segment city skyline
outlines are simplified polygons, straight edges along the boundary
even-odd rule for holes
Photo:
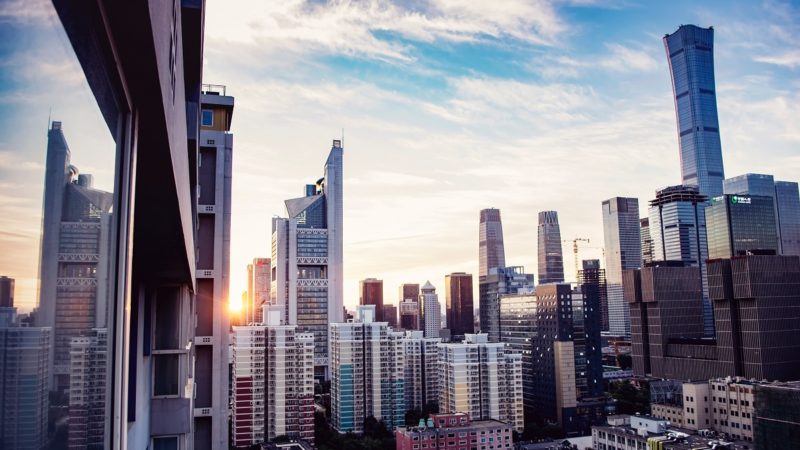
[[[297,182],[318,176],[318,167],[305,161],[323,159],[326,145],[345,131],[345,263],[344,304],[351,308],[358,302],[358,279],[381,277],[390,293],[403,282],[443,284],[445,274],[458,271],[479,274],[474,248],[475,216],[480,209],[494,206],[503,212],[507,261],[534,273],[537,255],[535,217],[538,210],[558,210],[563,240],[581,236],[602,243],[600,201],[618,195],[638,198],[641,213],[655,188],[681,182],[672,90],[661,37],[686,22],[715,29],[715,72],[723,156],[728,177],[748,172],[773,174],[776,179],[795,181],[800,161],[795,155],[800,133],[792,118],[797,116],[798,57],[790,51],[792,6],[738,4],[730,8],[664,8],[658,19],[641,20],[646,8],[540,4],[527,19],[510,18],[519,9],[481,11],[492,6],[464,6],[455,11],[434,5],[426,14],[437,24],[449,13],[461,13],[464,28],[413,25],[408,7],[386,6],[371,26],[357,16],[364,7],[336,4],[302,8],[294,4],[253,9],[252,26],[227,32],[238,11],[209,2],[205,81],[227,83],[238,104],[232,131],[237,137],[234,184],[230,298],[237,299],[246,288],[246,264],[256,257],[269,257],[269,218],[282,212],[281,200],[299,195]],[[19,310],[28,311],[35,300],[47,110],[53,105],[53,120],[62,120],[78,167],[95,174],[98,187],[110,188],[111,144],[73,55],[57,43],[62,31],[47,8],[2,9],[3,22],[45,32],[28,44],[2,49],[7,61],[20,60],[23,49],[47,62],[40,74],[9,69],[11,81],[3,91],[3,140],[0,147],[0,170],[9,187],[2,200],[0,272],[16,279]],[[307,66],[337,69],[343,76],[317,76],[306,68],[293,80],[249,66],[247,55],[268,56],[278,47],[257,48],[261,38],[273,39],[288,50],[288,58],[274,63],[284,70]],[[353,40],[326,43],[320,33],[332,24],[348,27]],[[627,34],[606,30],[586,17],[599,12],[609,25],[632,24]],[[60,98],[67,88],[82,100],[67,105]],[[271,32],[263,25],[279,18],[291,18]],[[584,249],[579,258],[600,258],[600,250]],[[41,117],[40,129],[32,123],[13,117]],[[573,267],[571,251],[564,251],[564,266]],[[380,269],[373,265],[382,255],[392,255]],[[311,24],[299,23],[313,12],[319,20]],[[532,196],[509,195],[510,185]],[[408,79],[386,74],[400,67]],[[43,89],[40,77],[58,75]],[[535,99],[542,107],[525,106],[525,99]],[[754,142],[769,152],[752,153]],[[222,54],[232,41],[239,50]],[[522,113],[517,120],[507,120],[511,111]],[[382,22],[389,29],[385,35],[376,31]],[[294,37],[309,29],[311,38]],[[607,138],[608,130],[625,139]],[[623,164],[634,161],[636,172]],[[421,87],[415,94],[408,84]]]

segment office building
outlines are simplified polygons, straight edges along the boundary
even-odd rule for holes
[[[481,279],[489,274],[489,269],[497,267],[505,267],[505,257],[502,225],[500,213],[500,209],[489,208],[480,211],[479,235],[479,276]]]
[[[524,273],[524,267],[520,266],[514,267],[503,267],[491,268],[486,276],[481,278],[479,289],[479,302],[480,332],[488,335],[489,342],[499,342],[500,324],[500,299],[502,295],[533,292],[534,286],[534,275]]]
[[[0,321],[0,389],[0,443],[3,448],[39,450],[47,444],[48,428],[48,395],[50,379],[49,375],[51,344],[51,329],[46,327],[21,327],[15,319],[10,320],[4,319]],[[3,315],[15,316],[15,308],[3,307]]]
[[[383,304],[383,318],[392,329],[398,329],[398,307],[392,304]]]
[[[776,228],[778,239],[778,254],[800,256],[800,195],[798,191],[798,184],[794,182],[775,181],[772,175],[749,173],[724,180],[724,193],[732,195],[759,196],[767,196],[772,198],[774,203]]]
[[[418,305],[419,329],[424,331],[423,312],[423,306],[420,300],[420,285],[415,283],[404,283],[399,288],[399,304],[408,299],[414,300]]]
[[[343,229],[343,170],[342,165],[343,151],[340,140],[334,140],[324,168],[323,176],[313,185],[306,185],[304,190],[305,196],[285,201],[288,218],[274,218],[272,222],[272,256],[271,261],[274,278],[271,293],[274,297],[273,303],[284,306],[284,319],[288,324],[297,325],[301,332],[313,332],[315,337],[315,377],[326,380],[329,376],[328,332],[330,323],[342,322],[344,316],[343,295],[342,235]]]
[[[247,271],[248,275],[246,297],[243,305],[244,325],[255,323],[263,323],[263,307],[271,304],[271,263],[270,258],[254,258],[252,263],[247,265]]]
[[[755,386],[755,396],[753,418],[753,433],[754,447],[761,449],[776,449],[783,448],[793,442],[797,442],[800,437],[800,383],[796,382],[786,383],[760,384]]]
[[[363,433],[364,422],[369,416],[382,421],[390,431],[404,423],[406,408],[405,379],[406,375],[404,353],[405,355],[404,333],[392,331],[385,322],[374,322],[375,309],[374,305],[358,306],[357,319],[344,323],[334,323],[330,325],[331,349],[331,402],[332,412],[331,423],[334,429],[341,433]]]
[[[14,306],[14,294],[15,280],[6,276],[2,276],[0,279],[0,308],[9,308]]]
[[[485,450],[490,449],[514,449],[513,438],[513,429],[511,425],[494,420],[471,420],[469,415],[464,413],[454,413],[452,414],[433,414],[427,421],[421,420],[419,426],[398,428],[395,433],[396,450],[415,450],[421,448],[441,450],[459,450],[468,448]]]
[[[107,363],[108,341],[107,330],[103,328],[94,328],[81,337],[72,338],[70,352],[70,379],[68,426],[68,449],[102,448],[104,443],[107,390]]]
[[[296,325],[281,325],[282,307],[264,307],[267,315],[263,323],[233,327],[233,364],[232,443],[234,447],[246,447],[271,441],[282,435],[314,443],[314,384],[313,371],[314,336],[310,333],[300,333]]]
[[[423,311],[423,318],[424,334],[426,338],[436,338],[440,337],[441,323],[441,307],[436,293],[436,289],[428,280],[421,289],[420,300],[421,307]]]
[[[698,187],[678,185],[663,188],[656,191],[656,198],[650,201],[649,216],[649,230],[654,245],[653,252],[653,261],[681,261],[686,266],[696,267],[700,270],[703,293],[702,297],[704,328],[705,336],[713,337],[714,330],[713,308],[708,296],[706,261],[708,257],[708,250],[705,211],[707,204],[707,197],[700,195]]]
[[[772,198],[767,196],[756,196],[725,195],[712,199],[711,205],[706,208],[706,218],[708,234],[709,259],[729,258],[750,253],[757,254],[770,254],[774,255],[778,253],[778,238],[775,224],[774,207]]]
[[[420,330],[422,321],[421,320],[421,313],[419,303],[417,299],[411,299],[411,298],[402,300],[399,306],[399,328],[403,330]]]
[[[605,270],[600,268],[600,261],[596,259],[582,261],[582,269],[578,273],[577,285],[583,296],[584,301],[597,306],[600,319],[600,327],[601,331],[608,331],[609,326],[607,288]]]
[[[609,331],[615,335],[623,335],[627,336],[631,334],[630,311],[623,297],[623,288],[622,281],[623,271],[641,267],[641,243],[638,199],[632,198],[615,197],[602,202],[602,212],[603,216],[605,271],[607,286]]]
[[[564,282],[563,258],[561,242],[560,226],[558,220],[558,215],[556,211],[541,211],[538,215],[538,272],[540,284],[555,283]]]
[[[383,282],[384,281],[372,278],[359,281],[359,305],[374,305],[376,312],[376,321],[380,322],[384,321],[384,313],[383,290]]]
[[[642,252],[642,264],[644,265],[653,261],[654,259],[654,243],[651,235],[649,217],[640,218],[640,237]]]
[[[459,338],[466,334],[474,333],[474,319],[472,275],[461,272],[449,274],[445,276],[446,305],[446,323],[452,337]]]
[[[64,136],[61,122],[52,122],[48,135],[47,157],[46,161],[40,263],[39,301],[36,320],[36,326],[51,327],[54,339],[52,357],[53,390],[64,391],[69,387],[69,352],[71,339],[106,323],[107,298],[101,298],[99,294],[106,295],[107,250],[112,194],[93,188],[93,177],[89,174],[80,174],[78,169],[70,163],[71,153]]]
[[[682,25],[675,33],[664,36],[663,40],[669,64],[676,113],[677,129],[679,137],[682,184],[698,186],[701,195],[711,198],[722,195],[724,174],[716,100],[713,53],[713,28],[704,29],[693,25]]]
[[[438,345],[442,340],[438,338],[425,338],[423,331],[406,331],[403,337],[405,368],[405,393],[406,399],[405,410],[415,409],[420,411],[426,408],[430,410],[433,405],[438,406],[439,396],[439,364]]]
[[[521,432],[524,426],[523,409],[523,392],[522,355],[508,351],[503,343],[489,343],[486,334],[466,334],[463,342],[439,344],[440,387],[439,407],[441,413],[453,413],[462,412],[477,420],[494,419],[512,426],[514,430]]]

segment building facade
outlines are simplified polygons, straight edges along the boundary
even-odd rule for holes
[[[386,321],[384,318],[383,282],[384,281],[373,278],[368,278],[359,282],[359,305],[375,305],[376,313],[376,321]]]
[[[107,391],[107,353],[108,347],[107,330],[103,328],[97,328],[89,331],[84,336],[73,338],[71,342],[70,355],[70,364],[71,384],[69,394],[68,438],[68,449],[102,448],[106,431],[105,426]]]
[[[605,272],[607,285],[609,331],[615,335],[631,335],[630,311],[623,297],[622,275],[624,270],[635,269],[641,267],[641,244],[638,199],[632,198],[615,197],[602,202],[602,210],[604,237]]]
[[[502,225],[500,213],[500,209],[489,208],[480,211],[479,234],[479,276],[481,279],[489,274],[489,269],[497,267],[505,267],[505,257]]]
[[[665,36],[663,40],[668,60],[672,84],[679,138],[682,184],[698,186],[700,194],[710,198],[722,195],[724,174],[716,100],[713,52],[713,28],[702,28],[692,25],[683,25],[675,32]]]
[[[271,262],[270,258],[254,258],[252,263],[248,265],[248,279],[246,297],[244,304],[245,325],[256,323],[263,323],[264,319],[263,314],[263,307],[271,304]]]
[[[482,420],[493,419],[508,424],[515,430],[521,432],[524,426],[523,407],[523,392],[522,355],[506,350],[503,343],[489,343],[486,334],[467,334],[463,343],[447,343],[439,345],[439,356],[440,386],[439,407],[441,413],[452,413],[463,412],[474,418]]]
[[[398,329],[398,307],[392,304],[383,304],[383,318],[392,329]]]
[[[556,211],[541,211],[538,215],[538,275],[540,284],[553,283],[559,283],[564,281],[564,276],[562,246],[558,215]]]
[[[599,310],[595,312],[600,315],[600,327],[601,331],[608,331],[609,327],[608,310],[607,283],[605,274],[605,270],[600,268],[600,261],[595,259],[582,261],[582,270],[578,272],[577,284],[583,296],[583,301],[591,305],[596,305]]]
[[[472,275],[461,272],[445,275],[446,308],[446,323],[451,335],[455,338],[459,338],[465,334],[474,333],[474,316],[472,279]]]
[[[438,408],[439,394],[439,363],[438,346],[441,342],[441,338],[425,338],[423,331],[406,331],[403,338],[405,367],[405,380],[406,410],[422,410],[426,408],[430,409],[435,404]]]
[[[421,289],[421,293],[419,298],[421,307],[423,311],[423,318],[424,334],[426,338],[436,338],[440,337],[441,323],[441,307],[436,293],[436,289],[428,280]]]
[[[0,279],[0,308],[7,307],[14,307],[14,296],[15,280],[6,276],[2,276]]]
[[[274,218],[272,222],[272,256],[271,260],[273,275],[271,292],[273,303],[284,307],[284,320],[289,324],[297,325],[302,332],[312,332],[315,337],[315,376],[320,380],[329,378],[329,323],[342,322],[344,313],[343,300],[342,232],[343,228],[343,170],[342,166],[343,152],[340,140],[334,140],[324,168],[324,175],[313,185],[305,185],[305,196],[285,201],[288,218]]]
[[[767,196],[724,195],[712,199],[711,204],[706,210],[708,233],[709,259],[715,259],[743,255],[750,253],[778,255],[778,237],[775,222],[773,199]]]
[[[642,265],[646,264],[654,260],[654,244],[650,229],[650,221],[648,217],[640,218],[640,237],[642,252]]]
[[[755,397],[753,417],[753,433],[755,448],[771,449],[776,448],[782,448],[789,443],[796,442],[800,439],[800,384],[794,383],[779,383],[759,385],[755,386]]]
[[[524,273],[524,267],[520,266],[514,267],[498,267],[489,269],[489,274],[481,278],[479,289],[480,332],[488,335],[489,342],[499,342],[500,334],[500,297],[507,294],[528,293],[534,291],[534,275]]]
[[[483,420],[471,421],[469,414],[459,413],[451,414],[433,414],[428,421],[421,421],[418,427],[400,427],[395,431],[396,450],[416,450],[422,448],[426,449],[449,450],[475,449],[479,450],[502,449],[514,449],[513,439],[513,429],[511,425],[494,420]]]
[[[417,299],[403,299],[399,305],[399,328],[403,330],[420,330],[422,321],[421,320],[421,311],[419,305],[418,296]]]
[[[423,306],[420,300],[420,285],[415,283],[404,283],[399,288],[399,294],[398,305],[402,304],[406,300],[410,299],[416,302],[418,307],[419,327],[418,329],[424,331],[423,310]]]

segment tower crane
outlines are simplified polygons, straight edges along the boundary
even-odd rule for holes
[[[579,242],[584,242],[588,244],[590,243],[590,238],[585,238],[578,237],[570,241],[568,240],[563,240],[564,243],[572,242],[573,249],[574,263],[574,271],[576,283],[578,281],[579,263],[578,255],[579,251]]]

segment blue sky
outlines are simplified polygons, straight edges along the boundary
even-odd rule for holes
[[[284,214],[282,200],[300,195],[303,184],[318,179],[331,141],[345,132],[345,304],[357,304],[357,280],[368,277],[384,278],[386,299],[394,301],[399,283],[431,281],[441,287],[445,273],[457,271],[477,272],[478,210],[489,206],[502,209],[508,263],[536,269],[536,212],[547,209],[559,210],[563,238],[588,237],[592,242],[579,257],[599,257],[602,244],[601,200],[618,195],[639,197],[642,216],[655,188],[680,182],[674,110],[662,36],[683,24],[714,26],[718,107],[726,176],[758,171],[797,182],[800,165],[800,10],[797,2],[710,1],[698,2],[437,0],[429,2],[341,1],[332,2],[207,0],[205,81],[227,85],[237,104],[234,114],[234,199],[231,294],[236,297],[244,288],[245,264],[255,256],[268,256],[270,216]],[[112,144],[78,66],[48,2],[0,2],[0,273],[18,277],[18,300],[27,305],[34,300],[46,125],[49,109],[63,124],[77,166],[95,174],[99,185],[111,185]],[[565,245],[565,272],[571,277],[571,245]]]

